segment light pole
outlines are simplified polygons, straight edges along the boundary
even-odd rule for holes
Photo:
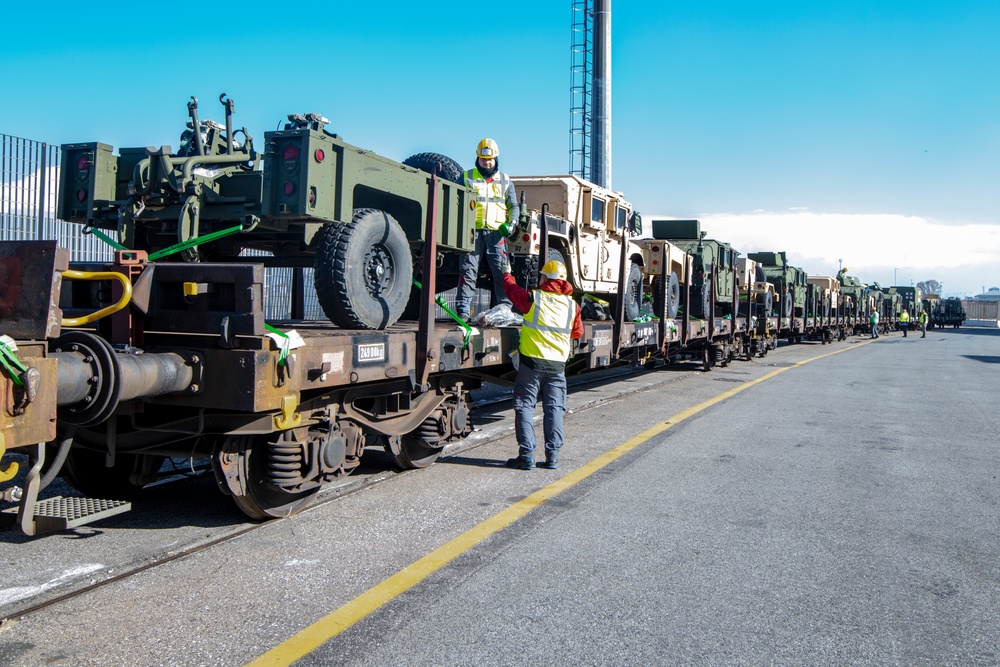
[[[840,273],[841,272],[843,267],[842,266],[843,259],[839,257],[838,261],[839,265],[838,269],[838,273]]]
[[[893,286],[895,286],[897,281],[897,276],[898,268],[894,268],[894,275]]]

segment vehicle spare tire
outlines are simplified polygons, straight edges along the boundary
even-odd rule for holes
[[[512,268],[512,274],[519,285],[524,285],[526,289],[531,290],[536,289],[538,285],[538,255],[519,254],[515,255],[511,254],[510,257]],[[566,262],[564,256],[561,251],[555,248],[549,248],[547,254],[547,260],[554,260],[558,261],[566,266]]]
[[[438,176],[457,183],[464,171],[458,162],[448,157],[441,154],[430,152],[425,152],[412,155],[402,162],[402,164],[425,171],[429,173],[433,173],[436,165],[440,165],[439,167]]]
[[[768,291],[764,293],[762,301],[763,301],[764,313],[765,316],[770,316],[773,306],[773,298],[772,293]]]
[[[706,282],[700,285],[692,287],[691,292],[691,302],[692,316],[701,319],[712,319],[713,314],[712,301],[712,291],[710,282]]]
[[[397,221],[389,214],[374,208],[355,209],[351,223],[325,223],[321,230],[315,260],[315,286],[319,303],[327,317],[335,324],[343,328],[383,329],[395,323],[403,313],[411,292],[413,270],[410,248],[405,234]]]
[[[666,319],[675,319],[678,313],[680,304],[680,292],[679,279],[675,273],[671,273],[667,279],[666,294],[666,301],[667,305],[665,315]],[[663,310],[661,295],[662,276],[657,276],[654,280],[653,290],[654,314],[658,316]]]
[[[791,317],[792,315],[793,302],[791,292],[786,292],[783,297],[782,302],[782,310],[781,317]]]
[[[643,291],[642,271],[640,265],[636,263],[631,263],[626,284],[625,301],[625,319],[631,321],[639,317],[642,305]]]

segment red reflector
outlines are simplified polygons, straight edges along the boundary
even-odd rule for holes
[[[77,166],[77,170],[85,170],[89,168],[89,162],[86,156],[82,156],[78,159]]]
[[[322,163],[325,158],[325,152],[321,149],[317,149],[314,153],[314,158],[315,156],[316,161]]]
[[[283,150],[282,155],[283,160],[297,160],[299,156],[299,151],[297,147],[293,145],[289,145]]]
[[[658,264],[658,260],[654,260],[656,259],[652,260],[652,263],[654,266]]]
[[[83,189],[79,189],[76,194],[78,201],[82,202],[86,200],[87,198],[87,191]]]
[[[524,234],[521,241],[528,242],[530,239],[528,234]]]
[[[292,195],[295,190],[295,185],[291,182],[285,182],[283,186],[283,190],[286,195]]]
[[[537,233],[533,233],[532,236],[532,240],[538,239],[537,238]]]

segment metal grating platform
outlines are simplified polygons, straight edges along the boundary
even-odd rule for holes
[[[34,515],[37,532],[51,532],[69,529],[131,510],[131,503],[126,501],[58,496],[38,501],[35,506]],[[18,507],[3,510],[3,514],[12,514],[16,517]]]

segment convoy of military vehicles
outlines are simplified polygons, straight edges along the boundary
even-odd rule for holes
[[[511,382],[519,332],[516,326],[470,328],[467,323],[435,318],[441,293],[457,283],[457,258],[474,248],[475,217],[458,163],[435,153],[417,154],[402,164],[348,144],[317,114],[291,115],[284,129],[266,133],[260,153],[246,130],[233,128],[233,101],[224,95],[225,124],[201,120],[193,97],[180,147],[114,149],[102,143],[64,144],[58,214],[115,247],[113,262],[72,263],[54,240],[0,242],[0,323],[4,406],[0,414],[0,451],[27,455],[27,475],[13,487],[19,464],[5,456],[0,463],[0,492],[11,506],[3,512],[27,534],[64,529],[126,510],[130,497],[155,480],[165,458],[209,458],[220,490],[252,518],[284,517],[309,505],[324,484],[355,469],[366,447],[382,446],[406,469],[431,465],[446,445],[472,432],[470,392],[485,382]],[[743,254],[724,241],[710,238],[697,220],[643,220],[624,197],[574,176],[513,177],[523,207],[508,244],[519,283],[535,284],[541,257],[562,259],[577,296],[607,306],[587,322],[566,372],[578,373],[619,364],[655,365],[695,359],[703,370],[766,354],[782,340],[831,342],[869,331],[869,315],[877,310],[882,331],[894,330],[903,309],[915,320],[926,307],[933,323],[961,324],[959,303],[925,299],[914,288],[867,285],[843,271],[836,276],[814,276],[789,264],[785,250]],[[265,267],[315,268],[315,293],[328,320],[302,320],[303,288],[293,290],[290,321],[264,321]],[[87,497],[38,499],[40,491],[58,474]]]

